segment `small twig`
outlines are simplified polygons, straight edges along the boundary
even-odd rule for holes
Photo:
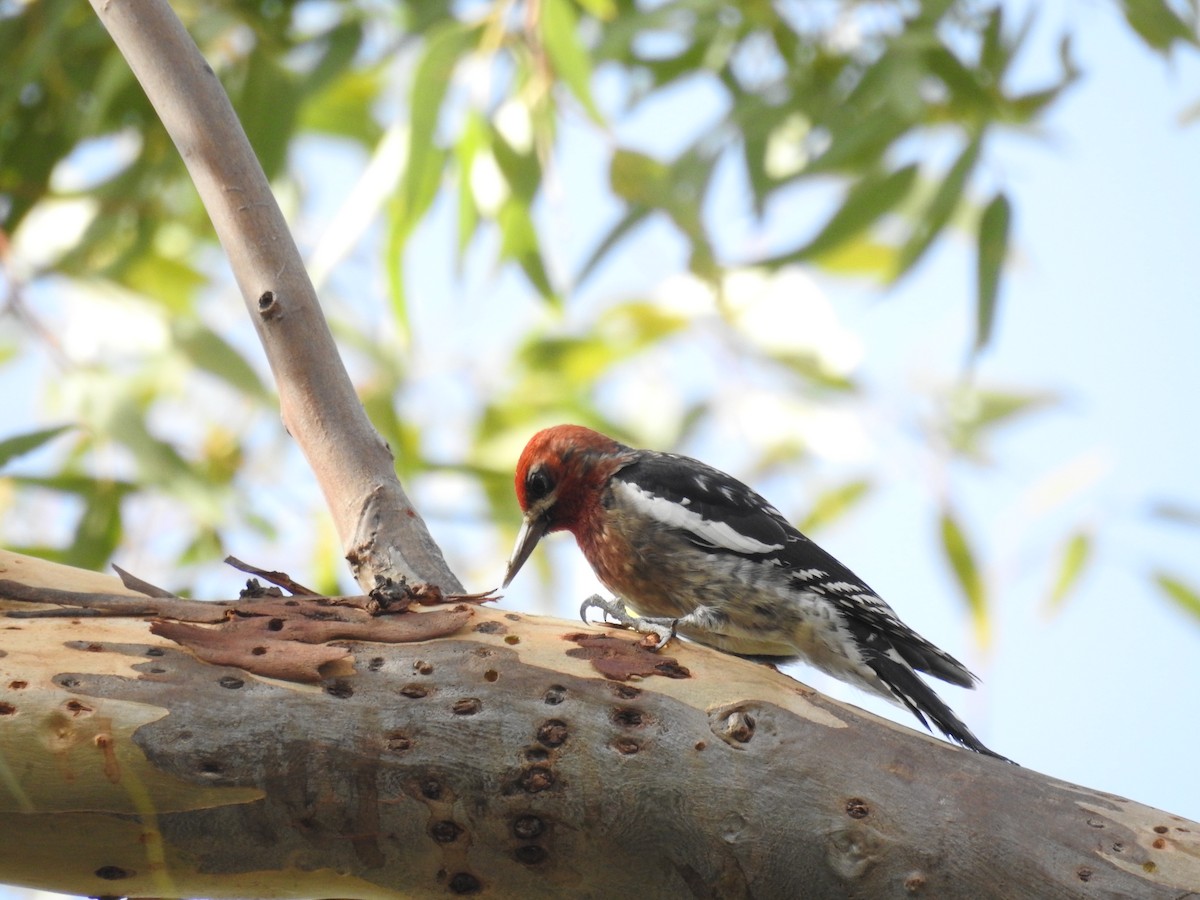
[[[244,562],[232,556],[227,556],[223,562],[245,573],[259,577],[288,591],[294,596],[322,597],[323,595],[296,582],[290,576],[283,572],[265,570]]]
[[[63,607],[75,607],[93,611],[92,615],[126,616],[130,617],[159,616],[194,622],[219,622],[226,618],[227,603],[191,600],[176,597],[148,598],[127,595],[69,591],[33,586],[10,580],[0,580],[0,597],[15,601],[53,604]],[[8,611],[5,616],[16,618],[57,617],[65,614],[58,610],[43,611]]]
[[[129,589],[136,591],[150,597],[161,598],[179,598],[175,594],[162,588],[158,587],[135,576],[113,563],[112,567],[119,576],[124,586]]]

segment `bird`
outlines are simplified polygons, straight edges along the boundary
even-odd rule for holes
[[[928,731],[932,722],[949,740],[980,754],[1008,761],[984,745],[917,673],[922,672],[959,687],[974,688],[977,679],[964,665],[910,628],[870,586],[800,531],[756,491],[727,473],[687,456],[634,448],[582,425],[562,424],[534,433],[519,457],[513,481],[523,519],[503,583],[506,589],[546,534],[570,531],[599,581],[616,596],[609,600],[595,594],[583,602],[580,613],[586,623],[591,609],[649,637],[657,651],[678,635],[731,654],[773,664],[802,660],[840,679],[907,708]]]

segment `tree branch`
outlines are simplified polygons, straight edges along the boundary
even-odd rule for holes
[[[1175,898],[1200,888],[1200,824],[968,752],[830,700],[771,669],[689,644],[671,646],[672,659],[647,653],[624,634],[475,607],[464,632],[418,644],[346,639],[316,646],[340,651],[339,671],[312,685],[259,676],[239,667],[209,663],[135,618],[25,619],[0,629],[0,847],[0,881],[93,896],[220,896],[389,898],[475,894],[499,897],[612,896],[754,898],[927,896],[940,898],[1101,897]],[[30,586],[104,595],[127,593],[114,579],[0,551],[0,575]],[[419,620],[441,611],[391,617]]]
[[[277,383],[284,424],[301,448],[317,478],[358,582],[370,591],[377,575],[430,582],[453,594],[463,590],[395,476],[392,454],[370,423],[343,366],[298,251],[266,179],[220,83],[166,0],[92,0],[93,6],[135,74],[183,158],[227,254]]]

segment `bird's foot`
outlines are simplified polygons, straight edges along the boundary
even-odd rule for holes
[[[649,649],[657,651],[663,648],[676,634],[677,619],[636,617],[629,614],[623,601],[618,598],[606,599],[598,595],[592,595],[583,602],[580,609],[580,615],[584,622],[588,622],[587,614],[589,609],[597,609],[602,612],[605,622],[610,616],[618,625],[655,638]]]

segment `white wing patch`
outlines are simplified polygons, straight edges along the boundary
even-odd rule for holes
[[[624,500],[640,513],[669,526],[689,532],[711,545],[740,553],[759,554],[782,549],[782,544],[767,544],[739,532],[727,523],[708,519],[684,505],[649,493],[633,483],[617,480],[614,486]]]

